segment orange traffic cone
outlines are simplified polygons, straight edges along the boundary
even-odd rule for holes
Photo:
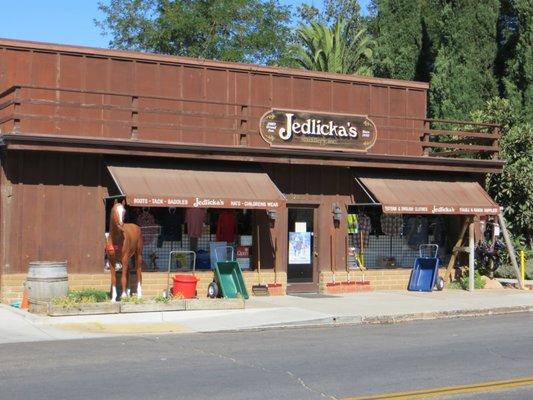
[[[28,293],[28,289],[25,287],[24,287],[22,300],[20,308],[23,309],[28,309],[29,307]]]

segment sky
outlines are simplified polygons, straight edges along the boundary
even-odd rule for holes
[[[103,19],[103,15],[98,9],[98,0],[0,0],[2,14],[4,17],[0,26],[0,37],[5,38],[28,40],[64,44],[70,44],[94,47],[108,47],[110,38],[102,36],[99,28],[94,25],[94,19]],[[318,6],[323,2],[320,0],[280,0],[281,4],[290,5],[295,8],[302,3],[312,4]],[[360,0],[363,9],[366,9],[369,0]]]

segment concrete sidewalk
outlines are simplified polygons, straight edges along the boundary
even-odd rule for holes
[[[57,317],[37,316],[6,306],[0,306],[0,343],[87,338],[124,334],[182,332],[208,332],[253,329],[265,329],[270,327],[323,326],[346,323],[389,323],[417,319],[446,318],[471,315],[484,315],[498,313],[533,311],[533,291],[522,291],[511,289],[498,290],[479,290],[472,293],[460,290],[446,290],[439,292],[382,291],[340,295],[304,295],[253,297],[246,302],[246,309],[221,311],[187,311]]]

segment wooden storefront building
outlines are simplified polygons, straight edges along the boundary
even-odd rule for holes
[[[109,287],[108,274],[104,272],[104,248],[106,225],[105,198],[123,195],[131,208],[171,208],[198,207],[239,210],[249,220],[248,233],[253,236],[251,270],[244,273],[249,286],[257,281],[257,236],[259,231],[263,282],[281,284],[282,291],[325,291],[328,283],[361,279],[361,271],[349,269],[349,228],[346,217],[354,206],[387,214],[446,215],[459,220],[461,215],[495,214],[498,208],[479,185],[486,173],[500,173],[503,163],[498,157],[498,126],[426,119],[428,83],[324,73],[138,53],[0,39],[0,242],[0,289],[3,302],[19,296],[30,261],[67,260],[71,286]],[[379,253],[368,254],[367,279],[375,289],[404,289],[409,270],[398,258],[393,265],[384,265]],[[165,268],[144,275],[146,294],[158,294],[165,284]],[[309,253],[291,255],[290,233],[308,233],[311,238]],[[199,294],[212,277],[211,271],[204,271]],[[370,241],[379,243],[379,229]],[[298,266],[290,258],[302,257]]]

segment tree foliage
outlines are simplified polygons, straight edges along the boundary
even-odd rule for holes
[[[486,186],[489,193],[497,203],[504,207],[504,214],[514,237],[526,240],[531,248],[533,244],[533,125],[528,122],[522,122],[508,99],[495,98],[488,101],[483,109],[471,114],[472,119],[479,122],[495,122],[502,125],[500,145],[501,149],[501,158],[506,161],[502,174],[492,174],[487,177]]]
[[[472,110],[482,109],[485,102],[498,94],[497,89],[497,81],[494,75],[494,64],[497,52],[496,29],[498,17],[498,0],[488,0],[481,2],[474,0],[465,0],[457,2],[448,0],[435,0],[435,5],[440,7],[439,29],[440,33],[440,41],[431,77],[430,100],[430,109],[432,117],[441,118],[465,119]]]
[[[287,39],[290,35],[290,8],[279,4],[277,0],[111,0],[107,3],[100,3],[99,7],[106,17],[102,20],[95,23],[112,36],[110,46],[115,48],[151,51],[161,53],[230,61],[238,61],[268,64],[282,62],[289,45]]]
[[[297,10],[300,21],[305,25],[309,25],[313,22],[318,22],[328,26],[332,26],[338,21],[342,19],[345,23],[348,37],[354,37],[364,27],[364,23],[360,13],[361,9],[358,0],[323,0],[321,10],[314,6],[304,3],[299,6]]]
[[[299,27],[297,31],[301,46],[296,53],[295,60],[305,69],[348,74],[371,75],[371,70],[370,66],[372,55],[371,43],[365,29],[362,29],[353,36],[350,36],[347,26],[343,20],[339,20],[331,27],[319,22],[313,22],[309,25]]]
[[[521,118],[533,123],[533,0],[502,0],[501,10],[499,43],[501,50],[499,54],[502,78],[502,94],[509,99],[514,109],[520,112]]]
[[[420,79],[417,72],[423,46],[422,11],[420,0],[373,0],[371,7],[373,16],[372,23],[372,32],[376,39],[376,49],[374,57],[374,72],[376,76],[407,80]]]

